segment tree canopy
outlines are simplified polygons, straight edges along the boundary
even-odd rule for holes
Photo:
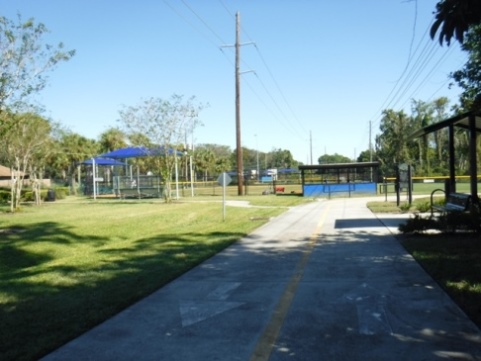
[[[197,102],[194,96],[186,99],[181,95],[174,94],[168,99],[164,99],[152,97],[141,101],[139,105],[124,107],[120,112],[120,117],[119,122],[124,129],[128,136],[135,135],[138,141],[143,141],[148,144],[137,144],[149,147],[153,145],[159,147],[163,150],[162,154],[153,158],[155,165],[162,176],[164,184],[164,197],[167,202],[171,200],[170,192],[173,173],[176,163],[177,151],[182,151],[186,150],[185,140],[194,130],[200,124],[199,113],[206,105]],[[137,136],[140,134],[144,136]],[[174,152],[170,151],[172,148]]]
[[[436,4],[435,19],[430,31],[431,38],[435,38],[437,32],[439,31],[439,41],[442,45],[444,41],[449,45],[453,37],[460,43],[463,44],[465,35],[471,27],[481,24],[481,1],[477,0],[441,0]]]
[[[66,50],[61,42],[55,46],[43,43],[43,38],[48,31],[46,27],[41,23],[36,24],[34,19],[22,20],[19,14],[16,22],[0,16],[0,69],[2,69],[0,73],[0,111],[9,105],[13,105],[24,100],[31,95],[37,93],[45,87],[47,79],[45,74],[54,68],[59,62],[68,60],[75,54],[75,50]]]

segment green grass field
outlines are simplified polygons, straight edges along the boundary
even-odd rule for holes
[[[272,195],[260,197],[242,197],[254,204],[269,205],[273,208],[227,207],[226,220],[222,220],[222,198],[213,197],[189,199],[167,204],[156,201],[82,200],[68,200],[45,204],[40,207],[24,206],[18,214],[0,213],[0,360],[35,360],[144,297],[226,247],[290,206],[305,202],[302,197],[277,197]]]

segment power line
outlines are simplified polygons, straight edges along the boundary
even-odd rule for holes
[[[208,25],[206,21],[204,21],[202,17],[184,0],[181,0],[184,5],[185,6],[196,16],[199,21],[201,21],[204,26],[222,43],[225,43],[223,39]]]
[[[249,40],[254,43],[255,48],[262,62],[269,74],[271,79],[275,85],[285,104],[294,118],[301,127],[303,131],[307,132],[302,123],[300,122],[279,85],[275,77],[263,55],[260,50],[259,46],[255,43],[242,25],[241,26],[242,32],[246,35]],[[285,114],[281,109],[277,101],[275,101],[273,96],[268,90],[258,73],[256,71],[256,75],[264,89],[268,94],[271,99],[274,103],[276,107],[288,122],[289,122],[288,118]],[[234,17],[232,13],[222,0],[219,1],[223,7],[230,16]],[[298,128],[294,126],[294,130],[298,133]]]
[[[271,70],[260,51],[259,47],[256,44],[255,47],[258,53],[260,58],[265,66],[273,81],[277,89],[281,95],[286,105],[297,122],[302,128],[306,133],[307,131],[303,126],[303,125],[299,120],[296,115],[286,98],[279,85]]]

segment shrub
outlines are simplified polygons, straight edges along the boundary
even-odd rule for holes
[[[418,202],[415,204],[416,208],[419,212],[426,212],[430,211],[431,207],[430,202],[426,201],[422,202]]]
[[[400,224],[398,228],[400,232],[405,234],[408,233],[422,233],[430,229],[440,229],[440,224],[438,220],[430,218],[424,218],[417,214],[412,218],[408,219],[405,223]]]
[[[11,192],[8,190],[0,189],[0,203],[8,203],[10,201],[11,197]]]
[[[55,190],[56,199],[65,199],[66,197],[69,193],[69,187],[56,187]]]
[[[399,205],[399,208],[402,210],[400,211],[406,212],[410,210],[411,206],[409,203],[403,203]]]

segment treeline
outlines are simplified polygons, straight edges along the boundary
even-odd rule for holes
[[[375,138],[375,145],[373,160],[378,160],[381,164],[381,173],[387,176],[394,175],[397,165],[404,163],[414,165],[416,176],[426,176],[447,175],[449,166],[448,141],[448,130],[445,128],[427,135],[416,138],[412,136],[415,131],[427,126],[444,120],[461,112],[458,108],[454,107],[449,111],[449,100],[445,97],[441,97],[431,102],[426,102],[418,100],[412,100],[411,114],[407,114],[403,111],[396,111],[391,109],[383,111],[380,123],[380,132]],[[468,174],[469,162],[468,156],[469,136],[468,131],[461,129],[455,129],[454,139],[456,154],[455,168],[458,175]],[[369,152],[365,151],[360,156],[358,160],[365,162]]]

